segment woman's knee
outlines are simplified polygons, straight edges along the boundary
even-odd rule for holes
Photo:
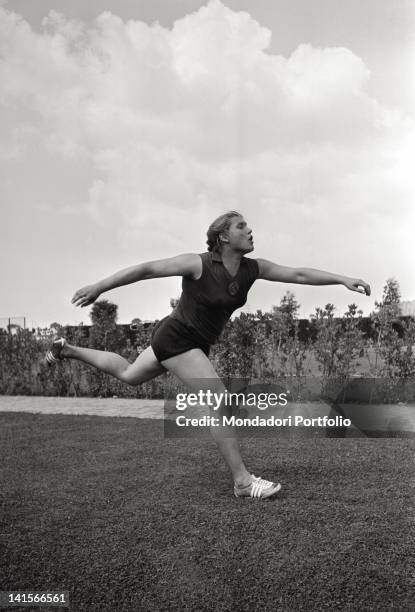
[[[136,386],[154,378],[165,372],[166,370],[156,359],[152,350],[151,347],[149,347],[141,353],[134,362],[127,365],[119,375],[119,379],[129,385]]]

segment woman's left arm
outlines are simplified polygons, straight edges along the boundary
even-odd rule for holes
[[[258,278],[271,281],[300,284],[317,285],[334,285],[341,284],[350,290],[365,294],[369,296],[371,292],[369,284],[361,279],[353,278],[324,271],[310,268],[293,268],[279,265],[264,259],[257,259],[259,270],[259,274]]]

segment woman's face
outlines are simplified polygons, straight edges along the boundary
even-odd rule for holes
[[[231,218],[230,228],[223,234],[223,241],[229,245],[233,250],[245,253],[250,252],[254,250],[252,231],[248,226],[244,218],[240,216]]]

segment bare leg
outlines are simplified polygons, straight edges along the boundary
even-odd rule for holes
[[[199,391],[203,386],[203,379],[207,379],[204,391],[210,389],[213,392],[225,392],[225,387],[213,367],[211,363],[204,353],[199,349],[193,349],[189,351],[161,362],[166,368],[173,373],[193,391]],[[239,443],[233,428],[229,426],[221,426],[217,427],[211,427],[211,433],[221,453],[232,473],[234,480],[237,485],[248,485],[251,481],[251,475],[247,470],[243,461],[240,451]]]
[[[78,347],[66,344],[61,351],[61,357],[79,360],[113,376],[124,382],[133,385],[138,385],[159,375],[168,370],[173,373],[193,390],[197,392],[201,389],[219,393],[227,391],[207,357],[200,349],[194,349],[159,363],[151,347],[144,350],[132,364],[118,354],[99,350]],[[218,427],[211,427],[212,436],[232,473],[236,487],[235,495],[240,496],[249,495],[257,497],[269,497],[279,490],[280,486],[270,482],[257,479],[253,482],[252,476],[247,470],[241,456],[239,445],[234,428],[222,425]],[[218,415],[226,413],[226,408],[220,407]]]
[[[134,363],[131,363],[121,356],[115,353],[87,348],[83,348],[67,344],[66,343],[60,355],[65,358],[69,358],[84,362],[130,385],[138,385],[159,375],[167,370],[157,360],[151,347],[144,350],[137,358]]]

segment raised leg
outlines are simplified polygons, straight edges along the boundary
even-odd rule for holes
[[[142,352],[133,363],[128,362],[125,358],[115,353],[87,348],[83,348],[72,345],[66,343],[61,352],[61,357],[74,359],[81,361],[115,377],[124,382],[133,386],[138,385],[158,376],[166,371],[166,368],[161,365],[157,360],[151,347],[149,347]]]

